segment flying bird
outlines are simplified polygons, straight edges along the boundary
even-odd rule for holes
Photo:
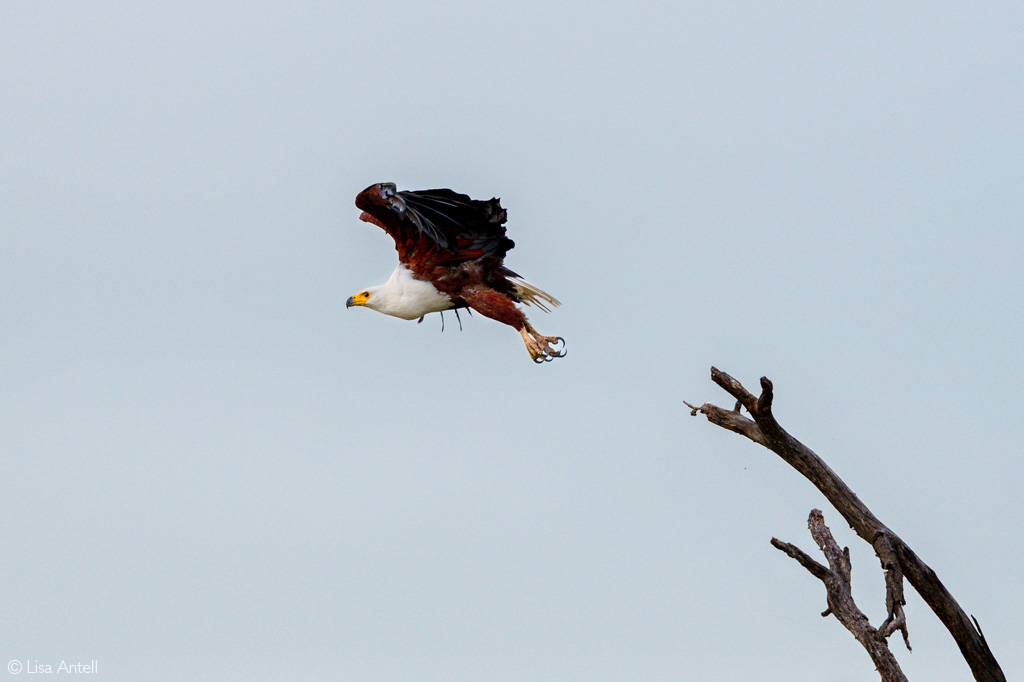
[[[406,320],[420,319],[429,313],[466,308],[513,327],[521,334],[530,356],[537,364],[565,356],[565,339],[538,334],[516,303],[535,306],[546,312],[561,303],[504,266],[504,257],[515,245],[506,235],[507,213],[496,197],[484,202],[447,189],[398,192],[394,183],[378,183],[357,194],[355,205],[362,211],[360,219],[380,227],[394,239],[399,259],[398,267],[384,284],[367,288],[347,299],[346,307],[360,306]]]

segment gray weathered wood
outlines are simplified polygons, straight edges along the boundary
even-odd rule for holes
[[[761,377],[761,396],[755,397],[730,375],[711,367],[712,380],[737,400],[737,409],[728,410],[706,403],[698,407],[687,404],[693,415],[704,414],[710,422],[740,434],[776,453],[817,487],[860,537],[874,546],[887,574],[887,618],[879,632],[887,636],[898,630],[907,638],[905,617],[903,613],[902,574],[918,592],[951,634],[978,682],[1005,682],[1005,678],[976,622],[966,614],[929,566],[924,563],[905,542],[877,518],[857,496],[821,458],[785,431],[772,415],[773,385],[767,378]],[[741,405],[753,418],[747,418],[738,412]]]
[[[833,615],[848,629],[867,651],[880,675],[883,682],[908,682],[903,673],[885,638],[870,623],[868,618],[857,606],[852,595],[851,576],[852,569],[848,547],[841,550],[826,525],[821,511],[816,509],[811,511],[807,525],[813,538],[827,559],[829,567],[822,566],[794,545],[772,538],[772,545],[794,558],[825,585],[828,608],[822,615]]]

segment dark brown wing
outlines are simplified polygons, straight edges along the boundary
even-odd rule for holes
[[[496,198],[486,201],[476,200],[448,189],[437,189],[417,191],[397,191],[393,183],[379,183],[367,188],[356,197],[356,206],[363,211],[361,219],[379,225],[394,238],[402,263],[429,261],[432,266],[442,265],[449,267],[475,260],[487,260],[492,267],[497,268],[508,251],[514,247],[514,242],[505,236],[505,224],[508,215]]]

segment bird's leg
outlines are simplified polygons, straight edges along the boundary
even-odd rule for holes
[[[527,322],[520,331],[525,343],[527,350],[534,362],[539,363],[548,362],[556,358],[564,357],[566,353],[564,339],[560,337],[542,336]],[[561,349],[556,350],[557,344],[561,344]]]

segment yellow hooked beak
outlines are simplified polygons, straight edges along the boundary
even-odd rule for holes
[[[364,306],[370,296],[369,293],[364,291],[348,298],[346,302],[346,308],[350,308],[354,306]]]

